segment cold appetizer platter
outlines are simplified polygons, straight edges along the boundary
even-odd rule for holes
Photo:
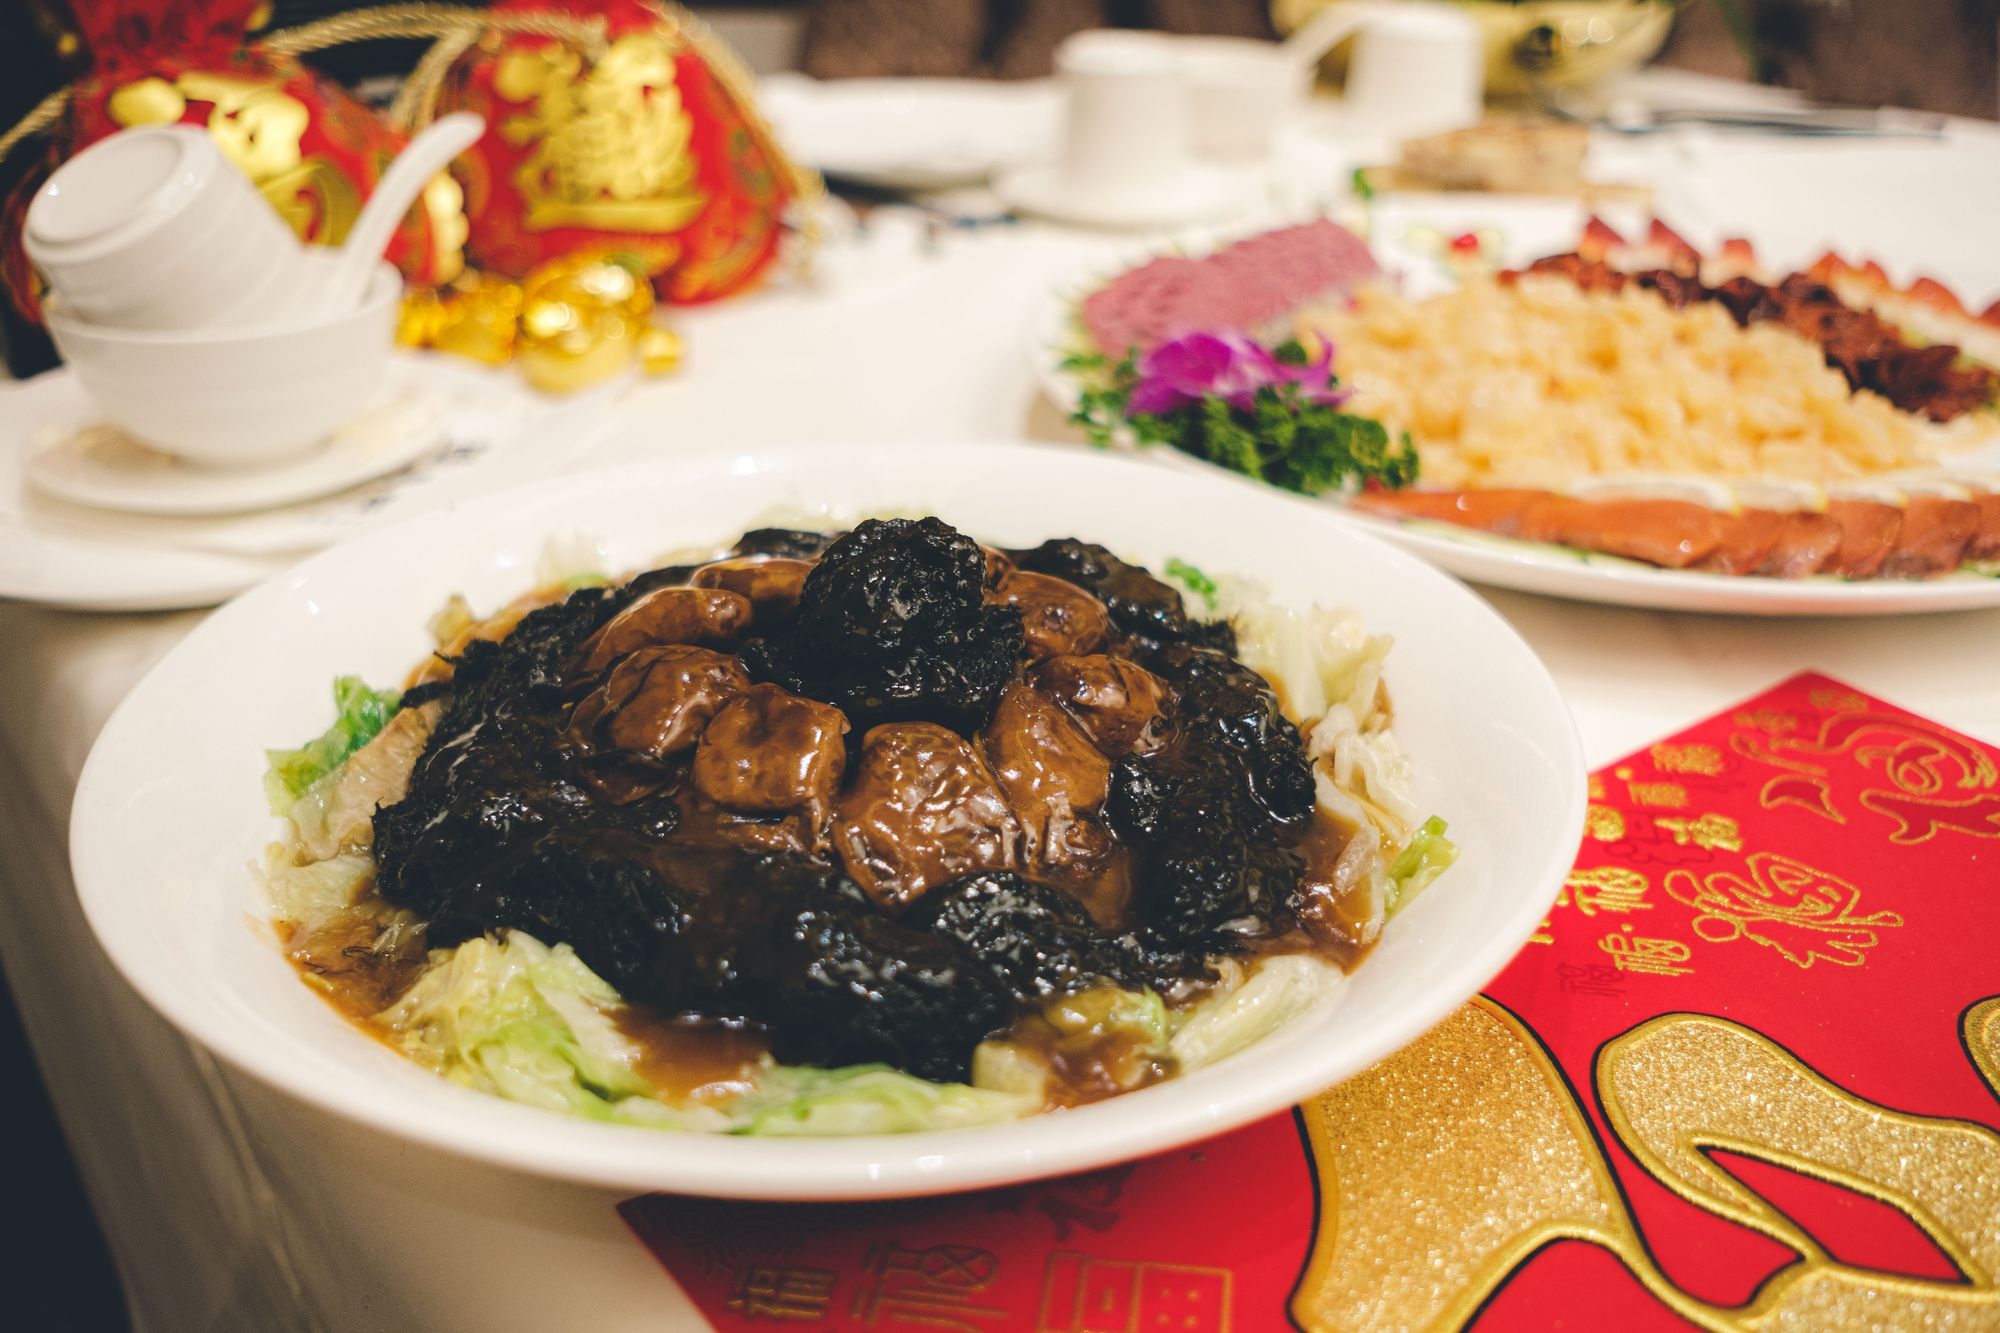
[[[1362,237],[1325,219],[1245,237],[1208,238],[1066,287],[1051,300],[1032,337],[1044,385],[1099,442],[1147,445],[1154,459],[1234,471],[1332,502],[1454,573],[1496,585],[1623,604],[1775,614],[1898,612],[2000,605],[2000,303],[1978,314],[1942,283],[1921,278],[1899,284],[1880,266],[1827,254],[1799,268],[1768,264],[1740,239],[1701,251],[1659,221],[1621,231],[1592,218],[1563,250],[1527,249],[1493,229],[1455,233],[1412,226],[1401,212],[1395,236]]]
[[[1312,507],[1115,457],[1007,445],[911,450],[830,449],[579,477],[360,538],[231,603],[164,660],[107,725],[78,793],[72,852],[87,913],[114,960],[166,1016],[243,1068],[309,1100],[403,1136],[540,1172],[639,1188],[799,1198],[925,1193],[1081,1168],[1202,1137],[1285,1105],[1382,1057],[1474,992],[1535,928],[1562,878],[1581,826],[1582,758],[1551,682],[1500,620],[1455,584]]]

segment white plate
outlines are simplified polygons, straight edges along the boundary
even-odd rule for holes
[[[952,79],[855,79],[822,82],[792,73],[768,77],[761,86],[759,109],[792,157],[830,176],[889,190],[932,190],[976,183],[998,171],[1049,159],[1056,153],[1064,103],[1061,91],[1050,81],[1010,82]]]
[[[64,368],[0,389],[0,596],[81,611],[142,611],[212,606],[311,552],[370,527],[475,493],[483,493],[570,465],[597,442],[610,418],[605,406],[623,387],[616,383],[559,400],[533,392],[512,373],[429,353],[398,353],[395,374],[442,405],[442,440],[433,429],[402,442],[417,454],[379,475],[331,494],[241,514],[113,512],[57,499],[28,484],[27,470],[48,436],[75,435],[99,418],[74,375]],[[280,474],[275,471],[240,483],[259,486]]]
[[[389,397],[344,425],[306,455],[274,465],[244,468],[201,468],[131,439],[112,425],[98,423],[58,435],[28,459],[26,480],[44,494],[89,507],[147,515],[219,515],[267,509],[345,490],[408,465],[442,444],[445,405],[414,382],[408,362],[398,361],[393,370],[401,382]]]
[[[1964,572],[1926,581],[1870,580],[1851,582],[1828,576],[1783,580],[1660,569],[1609,556],[1523,542],[1434,522],[1408,523],[1352,512],[1336,497],[1315,501],[1457,576],[1486,585],[1611,605],[1768,616],[1913,614],[2000,606],[2000,579]],[[1502,263],[1514,266],[1570,245],[1588,214],[1574,202],[1404,196],[1374,207],[1372,244],[1386,272],[1414,295],[1443,290],[1450,280],[1444,263],[1427,248],[1434,237],[1487,229]],[[1127,264],[1102,267],[1051,289],[1027,330],[1027,354],[1045,394],[1066,412],[1075,408],[1086,385],[1062,361],[1085,341],[1074,318],[1076,304],[1091,288],[1161,253],[1205,254],[1245,233],[1236,229],[1189,234],[1173,246],[1135,253]],[[1238,475],[1164,445],[1135,450],[1139,455],[1170,466],[1240,480]],[[1961,464],[1978,473],[2000,472],[2000,441],[1961,458]],[[1611,216],[1613,224],[1635,234],[1630,219]]]
[[[1783,579],[1726,576],[1662,569],[1613,556],[1513,540],[1432,521],[1402,522],[1325,502],[1343,518],[1463,579],[1491,586],[1603,604],[1682,611],[1771,616],[1839,616],[1916,614],[2000,607],[2000,578],[1964,572],[1924,581],[1876,580],[1849,582],[1833,578]],[[1144,455],[1171,467],[1238,481],[1238,474],[1163,445],[1143,450]]]
[[[121,972],[169,1019],[238,1067],[299,1097],[396,1135],[532,1172],[628,1188],[761,1198],[858,1198],[952,1191],[1088,1168],[1214,1135],[1284,1107],[1372,1064],[1429,1029],[1498,972],[1537,926],[1569,868],[1581,833],[1585,770],[1574,728],[1549,676],[1511,628],[1464,587],[1313,507],[1241,482],[1204,480],[1088,451],[1009,444],[942,446],[915,448],[828,447],[696,460],[560,478],[362,536],[261,585],[206,620],[141,682],[106,725],[80,779],[70,840],[77,887],[91,925]],[[590,532],[612,568],[642,565],[670,548],[730,538],[774,510],[935,512],[973,533],[1010,545],[1076,533],[1152,563],[1176,554],[1209,569],[1258,575],[1281,602],[1349,604],[1397,641],[1388,665],[1401,735],[1418,768],[1421,805],[1444,815],[1463,850],[1459,864],[1395,920],[1339,999],[1215,1067],[1100,1104],[1005,1125],[949,1132],[809,1142],[691,1136],[583,1121],[474,1093],[424,1071],[352,1027],[299,981],[270,938],[248,864],[278,829],[262,809],[261,752],[324,728],[329,678],[341,672],[394,681],[429,648],[423,623],[454,589],[489,608],[522,591],[550,534]]]
[[[1247,211],[1262,197],[1262,182],[1256,175],[1190,162],[1178,177],[1145,191],[1075,191],[1059,166],[1028,167],[1002,176],[995,181],[995,192],[1009,208],[1077,226],[1139,230],[1158,230],[1212,220]]]

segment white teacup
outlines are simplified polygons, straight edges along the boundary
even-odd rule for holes
[[[1190,84],[1193,143],[1201,155],[1227,163],[1259,159],[1269,152],[1274,134],[1301,106],[1311,83],[1314,61],[1298,58],[1284,45],[1250,38],[1189,36],[1176,39],[1176,47],[1187,71]]]
[[[1149,32],[1103,29],[1076,33],[1058,46],[1054,66],[1069,95],[1067,135],[1061,167],[1066,186],[1080,194],[1151,190],[1173,182],[1185,172],[1191,160],[1189,91],[1185,72],[1171,39]]]
[[[1050,167],[1030,167],[997,179],[995,188],[1010,206],[1081,225],[1123,228],[1158,228],[1214,217],[1240,206],[1242,192],[1234,180],[1197,160],[1191,135],[1189,71],[1174,39],[1161,34],[1126,30],[1091,30],[1071,35],[1057,50],[1055,64],[1069,104],[1061,159]]]
[[[1459,6],[1430,0],[1346,0],[1322,12],[1289,37],[1283,46],[1314,61],[1350,36],[1354,40],[1341,104],[1343,123],[1371,141],[1371,147],[1385,147],[1403,139],[1476,124],[1483,114],[1485,41],[1479,22]]]
[[[161,330],[242,327],[282,310],[303,269],[303,247],[273,208],[200,127],[175,125],[127,129],[96,143],[62,165],[37,192],[27,211],[23,233],[24,248],[71,316],[103,328]]]

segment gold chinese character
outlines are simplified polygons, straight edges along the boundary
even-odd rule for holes
[[[1593,801],[1600,801],[1607,798],[1606,784],[1602,776],[1597,774],[1591,774],[1588,779],[1588,798]]]
[[[1676,783],[1652,783],[1632,782],[1627,784],[1630,798],[1637,805],[1679,809],[1688,806],[1689,800],[1685,787]]]
[[[1552,923],[1550,919],[1545,917],[1536,932],[1530,936],[1528,943],[1552,945],[1555,941],[1552,932]]]
[[[739,1312],[747,1322],[763,1319],[775,1321],[821,1321],[827,1313],[836,1276],[832,1271],[808,1268],[773,1267],[753,1264],[742,1268],[725,1304],[727,1308]]]
[[[1723,758],[1719,750],[1712,746],[1700,744],[1681,745],[1661,744],[1651,747],[1650,755],[1656,767],[1664,772],[1715,776],[1723,771]]]
[[[1868,700],[1849,690],[1820,688],[1812,690],[1809,694],[1809,699],[1813,706],[1831,711],[1842,711],[1863,709],[1867,707]]]
[[[1860,890],[1851,883],[1777,853],[1759,852],[1744,858],[1749,877],[1721,870],[1699,880],[1685,869],[1671,872],[1663,883],[1667,893],[1698,912],[1691,925],[1697,935],[1716,944],[1745,939],[1769,948],[1803,969],[1818,961],[1857,967],[1880,940],[1880,930],[1902,926],[1904,920],[1891,910],[1859,915]]]
[[[1739,825],[1733,818],[1717,813],[1706,813],[1693,820],[1676,817],[1655,817],[1655,825],[1671,833],[1677,845],[1693,845],[1710,850],[1718,848],[1733,851],[1741,850],[1742,840]]]
[[[850,1312],[864,1325],[911,1325],[958,1330],[962,1333],[985,1333],[981,1321],[1006,1321],[1006,1310],[976,1303],[972,1295],[990,1286],[1000,1272],[997,1258],[988,1250],[961,1244],[940,1244],[918,1251],[886,1243],[869,1247],[863,1264],[868,1283],[854,1297]]]
[[[322,156],[307,157],[303,150],[304,137],[312,122],[307,104],[280,89],[262,81],[191,69],[178,75],[172,84],[154,76],[121,86],[112,94],[106,109],[121,127],[179,122],[190,102],[210,107],[204,126],[219,149],[247,175],[296,233],[328,245],[341,243],[359,212],[361,197],[355,183]]]
[[[1586,833],[1589,838],[1599,841],[1616,841],[1625,837],[1626,827],[1623,813],[1614,807],[1592,803],[1587,806],[1586,823]]]
[[[1736,726],[1779,734],[1791,732],[1797,729],[1798,721],[1794,716],[1775,710],[1766,709],[1736,714],[1733,719]]]
[[[1573,903],[1582,914],[1592,917],[1600,912],[1626,912],[1649,909],[1652,905],[1642,900],[1650,887],[1644,874],[1620,867],[1608,866],[1572,871],[1565,885],[1565,893],[1573,891]]]
[[[1556,970],[1560,989],[1566,993],[1589,994],[1614,997],[1624,994],[1617,968],[1603,965],[1559,964]]]
[[[586,73],[581,55],[555,44],[509,51],[498,66],[494,89],[509,102],[532,102],[532,110],[504,119],[499,132],[510,144],[532,144],[532,151],[515,175],[528,206],[523,224],[533,231],[565,226],[673,233],[697,217],[707,201],[695,186],[696,161],[690,150],[691,122],[677,89],[674,50],[657,34],[631,33],[619,38]]]
[[[1672,939],[1639,937],[1627,934],[1611,934],[1599,940],[1599,948],[1611,956],[1614,966],[1621,971],[1667,976],[1691,973],[1693,968],[1678,966],[1689,959],[1692,950],[1686,944]],[[1630,925],[1622,930],[1631,931]]]
[[[1233,1276],[1229,1269],[1176,1264],[1102,1259],[1060,1250],[1051,1255],[1045,1270],[1041,1308],[1036,1327],[1040,1333],[1149,1333],[1153,1330],[1187,1330],[1191,1333],[1228,1333]]]
[[[1597,1048],[1593,1087],[1579,1095],[1535,1033],[1499,1005],[1477,998],[1416,1043],[1299,1108],[1322,1191],[1312,1247],[1288,1308],[1298,1328],[1368,1333],[1473,1327],[1489,1300],[1546,1245],[1592,1245],[1616,1259],[1660,1306],[1659,1318],[1719,1333],[1769,1333],[1770,1329],[1931,1329],[1949,1333],[2000,1329],[2000,1133],[1977,1121],[1926,1117],[1865,1101],[1760,1033],[1717,1017],[1673,1012],[1650,1020]],[[1775,1276],[1742,1305],[1716,1305],[1681,1289],[1660,1265],[1676,1246],[1649,1242],[1609,1152],[1628,1150],[1644,1174],[1714,1226],[1744,1227],[1791,1251]],[[1835,1256],[1826,1238],[1709,1155],[1716,1145],[1853,1191],[1906,1228],[1924,1232],[1959,1271],[1950,1279],[1919,1278],[1860,1266]],[[1994,1088],[2000,999],[1966,1010],[1959,1034],[1974,1068]],[[1589,1329],[1622,1327],[1616,1316],[1592,1317],[1585,1307],[1574,1322]],[[1584,1109],[1593,1094],[1610,1132],[1602,1138]],[[1647,1227],[1668,1224],[1667,1205],[1643,1215]],[[1553,1323],[1562,1310],[1542,1309],[1523,1320]]]

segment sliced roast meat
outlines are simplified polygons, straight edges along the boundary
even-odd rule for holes
[[[1669,568],[1687,568],[1724,575],[1799,578],[1824,572],[1850,579],[1936,577],[1970,561],[2000,558],[2000,495],[1981,495],[1969,500],[1917,495],[1901,506],[1861,499],[1835,499],[1823,513],[1747,509],[1731,515],[1679,500],[1583,499],[1538,491],[1366,493],[1354,499],[1356,508],[1401,519],[1433,519],[1508,536],[1618,555]]]
[[[1787,529],[1790,515],[1780,511],[1761,509],[1746,509],[1736,514],[1722,516],[1716,528],[1717,542],[1715,549],[1691,567],[1701,570],[1735,576],[1748,575],[1761,568],[1769,558]]]
[[[1883,562],[1877,576],[1895,579],[1924,579],[1955,569],[1963,562],[1965,550],[1980,529],[1980,508],[1968,501],[1932,496],[1913,496],[1906,505],[1895,545]]]
[[[1532,505],[1548,497],[1549,492],[1527,489],[1503,488],[1488,490],[1448,492],[1414,491],[1366,491],[1354,498],[1355,508],[1396,518],[1429,519],[1511,536],[1518,533],[1523,516]]]
[[[1722,520],[1715,511],[1687,501],[1631,499],[1583,500],[1553,494],[1524,511],[1516,535],[1523,539],[1603,552],[1670,568],[1684,568],[1698,563],[1714,552],[1721,540]]]
[[[1764,577],[1802,578],[1825,570],[1837,557],[1842,540],[1840,524],[1824,514],[1800,511],[1784,514],[1785,519],[1769,552],[1761,564],[1750,572]]]
[[[1841,528],[1841,543],[1828,571],[1852,580],[1874,578],[1896,545],[1903,519],[1902,509],[1875,501],[1836,499],[1829,502],[1827,513]]]
[[[1078,315],[1098,350],[1114,358],[1145,351],[1174,336],[1196,330],[1235,328],[1273,340],[1288,336],[1289,316],[1309,304],[1342,298],[1353,286],[1381,272],[1365,240],[1329,221],[1320,219],[1251,236],[1199,259],[1166,255],[1127,271],[1084,297]]]
[[[1979,512],[1979,526],[1966,548],[1964,558],[1968,561],[1986,562],[2000,560],[2000,492],[1976,495],[1972,501]]]

